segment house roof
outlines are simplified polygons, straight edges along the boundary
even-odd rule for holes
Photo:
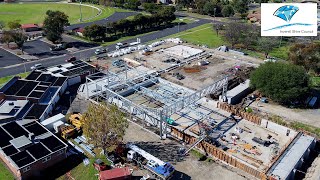
[[[22,30],[23,29],[32,28],[36,28],[40,27],[36,24],[25,24],[21,25]]]

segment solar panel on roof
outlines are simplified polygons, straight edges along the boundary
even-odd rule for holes
[[[36,143],[38,144],[34,144],[26,149],[31,155],[37,159],[39,159],[50,154],[50,150],[49,152],[41,143]]]
[[[33,162],[34,160],[26,151],[22,151],[20,152],[15,154],[9,157],[18,165],[18,167],[22,167]]]
[[[10,145],[11,146],[6,146],[6,147],[2,149],[6,155],[6,156],[10,156],[18,152],[18,151],[14,146]]]
[[[41,140],[42,143],[52,151],[56,151],[64,147],[65,145],[59,140],[55,137],[53,136],[51,136],[45,139]]]
[[[45,133],[48,132],[47,130],[42,127],[42,126],[35,122],[32,122],[30,123],[22,125],[30,132],[34,133],[35,136],[37,136]]]
[[[0,147],[4,147],[10,144],[10,142],[8,142],[12,139],[0,126]]]
[[[9,134],[15,138],[25,135],[26,136],[28,136],[28,132],[25,130],[15,122],[10,122],[12,123],[8,123],[2,126]]]

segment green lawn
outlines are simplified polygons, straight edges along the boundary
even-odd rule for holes
[[[195,19],[187,17],[183,17],[185,18],[178,18],[172,22],[175,23],[180,23],[178,22],[182,23],[186,23],[187,24],[195,22]]]
[[[213,28],[211,24],[206,24],[190,29],[186,31],[181,32],[164,38],[163,39],[171,37],[178,37],[190,43],[203,45],[207,45],[208,47],[213,48],[218,47],[222,45],[227,44],[223,39],[223,38],[221,35],[217,36],[215,30],[214,32]]]
[[[14,178],[13,174],[9,171],[1,160],[0,161],[0,179],[3,180],[13,180]]]
[[[1,77],[0,80],[0,87],[12,78],[13,76],[8,76],[4,77]],[[15,75],[14,76],[19,76],[23,78],[24,78],[29,75],[30,72],[25,72],[27,73],[22,73]]]
[[[101,44],[102,46],[106,46],[117,43],[118,42],[120,42],[128,40],[133,38],[137,38],[141,36],[142,36],[156,32],[157,31],[153,31],[145,33],[132,36],[128,36],[122,37],[116,40],[107,42]]]
[[[311,80],[311,85],[314,87],[320,87],[320,77],[312,77]]]
[[[288,59],[288,55],[290,47],[290,44],[283,44],[279,47],[277,47],[272,50],[269,54],[271,57],[281,58],[280,59],[286,60]]]
[[[36,23],[38,24],[43,22],[45,16],[46,10],[58,10],[66,13],[69,17],[69,22],[72,24],[79,23],[80,13],[80,6],[72,4],[52,3],[26,3],[22,4],[18,4],[0,4],[0,19],[6,23],[10,21],[16,20],[20,20],[20,24],[32,23]],[[98,10],[87,6],[82,6],[82,18],[85,20],[98,14]],[[113,14],[116,10],[113,8],[106,8],[102,7],[102,13],[100,16],[90,20],[91,21],[104,18],[109,16]]]

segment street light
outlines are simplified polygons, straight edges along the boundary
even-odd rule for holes
[[[27,62],[24,58],[23,63],[25,72],[24,70],[25,74],[27,71],[26,66],[26,62]]]
[[[181,18],[179,18],[178,25],[178,34],[180,31],[180,23],[183,21],[183,19]],[[180,22],[180,21],[181,21],[181,22]]]

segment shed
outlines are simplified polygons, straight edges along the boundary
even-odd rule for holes
[[[127,167],[123,167],[125,168],[116,168],[109,170],[101,171],[99,174],[99,180],[124,180],[131,179],[131,173],[129,168]]]
[[[48,130],[53,131],[54,129],[54,123],[59,122],[57,121],[61,121],[65,122],[65,116],[62,114],[60,113],[47,119],[41,122],[41,124],[47,128]]]

